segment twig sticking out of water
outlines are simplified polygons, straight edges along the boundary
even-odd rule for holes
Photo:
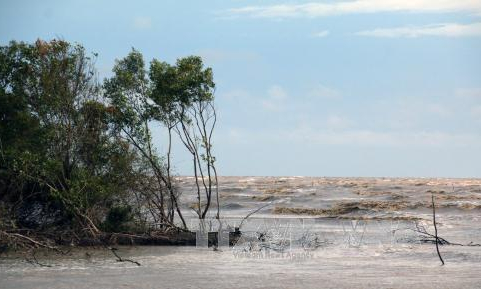
[[[434,194],[433,192],[432,195],[432,199],[433,217],[433,223],[435,231],[435,238],[436,250],[439,258],[443,266],[445,264],[443,259],[442,258],[441,253],[440,255],[439,247],[438,242],[439,244],[439,239],[437,233],[436,216],[435,211]]]
[[[136,264],[137,266],[141,266],[142,265],[138,262],[130,259],[126,259],[122,258],[116,251],[119,249],[112,247],[107,248],[116,256],[118,262],[130,262]]]
[[[271,205],[273,203],[271,202],[268,203],[260,207],[246,215],[242,220],[239,226],[239,230],[242,226],[244,221],[246,220],[252,215],[256,213],[262,209],[266,207]]]

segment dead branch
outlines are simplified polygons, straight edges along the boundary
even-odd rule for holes
[[[6,237],[8,239],[13,239],[19,243],[23,243],[25,247],[39,248],[40,247],[55,251],[64,255],[67,253],[54,246],[51,246],[43,242],[38,241],[30,237],[26,236],[22,234],[4,231],[0,231],[0,236],[2,235]]]
[[[421,234],[421,240],[419,240],[423,243],[430,243],[434,244],[436,239],[436,236],[428,232],[427,231],[425,227],[417,223],[416,224],[416,229],[413,229],[414,232]],[[457,243],[453,243],[439,236],[437,237],[439,245],[457,245],[464,246],[461,244]]]
[[[32,259],[29,259],[27,256],[25,259],[27,262],[33,265],[37,265],[41,267],[52,267],[51,265],[40,263],[37,259],[35,255],[35,251],[32,251],[31,253]]]
[[[130,259],[126,259],[122,258],[116,251],[119,249],[112,247],[108,247],[108,248],[113,254],[117,259],[118,262],[128,262],[138,265],[136,266],[140,266],[142,265],[138,262]]]
[[[241,221],[241,222],[238,228],[240,229],[238,230],[240,230],[242,226],[244,221],[246,220],[252,215],[256,213],[262,209],[270,205],[272,205],[272,202],[270,202],[260,207],[246,215]]]
[[[437,233],[436,216],[435,211],[434,194],[435,193],[431,193],[432,199],[433,218],[433,223],[435,231],[435,236],[434,234],[435,239],[436,249],[438,256],[443,266],[445,264],[440,253],[438,242],[439,244],[439,239]]]
[[[413,231],[417,233],[421,234],[421,238],[419,241],[422,243],[428,243],[435,244],[436,236],[428,232],[427,231],[425,227],[417,223],[416,224],[416,229],[410,229]],[[444,238],[438,236],[437,238],[438,240],[438,244],[441,245],[461,246],[465,246],[467,247],[471,246],[476,247],[481,246],[481,244],[471,242],[467,244],[456,243],[449,241]]]

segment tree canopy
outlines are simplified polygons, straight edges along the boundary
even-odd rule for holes
[[[125,57],[116,61],[112,77],[99,82],[95,66],[97,54],[87,53],[82,45],[59,40],[44,41],[39,40],[34,43],[12,42],[0,48],[0,210],[2,227],[31,228],[45,230],[63,228],[85,234],[95,234],[101,231],[144,230],[155,228],[186,227],[179,199],[182,193],[176,185],[171,163],[172,138],[176,136],[182,140],[193,160],[193,174],[202,178],[202,185],[197,181],[198,216],[205,219],[217,182],[217,175],[211,150],[211,136],[215,123],[213,72],[210,68],[205,68],[200,57],[192,56],[178,59],[174,65],[153,59],[147,69],[141,53],[134,49]],[[152,123],[160,123],[168,133],[168,149],[165,153],[158,150],[152,141],[151,128]]]

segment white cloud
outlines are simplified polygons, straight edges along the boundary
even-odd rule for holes
[[[381,28],[357,32],[356,34],[361,36],[380,37],[394,38],[401,37],[417,38],[423,36],[435,36],[452,37],[475,36],[481,36],[481,23],[464,24],[452,23],[445,23],[443,24],[436,24],[424,26],[413,26],[389,28]]]
[[[479,120],[481,120],[481,106],[476,106],[471,108],[471,115],[475,118]]]
[[[439,104],[431,104],[427,106],[428,113],[429,112],[435,114],[442,117],[447,117],[452,115],[452,111],[447,107],[443,105]]]
[[[438,96],[434,99],[420,96],[421,95],[409,96],[406,95],[397,99],[384,99],[374,105],[368,109],[367,115],[369,115],[368,122],[364,121],[362,125],[369,123],[373,125],[369,128],[378,129],[383,129],[395,131],[413,131],[423,129],[430,129],[444,127],[451,127],[454,122],[460,120],[459,107],[460,102],[453,103],[451,99]]]
[[[271,99],[281,100],[287,98],[287,94],[285,90],[280,86],[276,85],[272,86],[268,89],[268,94]]]
[[[274,144],[281,142],[297,143],[301,145],[307,144],[312,145],[344,146],[365,147],[404,148],[424,148],[441,147],[445,148],[450,147],[481,147],[481,135],[473,133],[451,133],[435,131],[413,131],[409,132],[393,131],[388,132],[383,131],[355,129],[347,130],[319,130],[305,125],[300,127],[291,129],[254,131],[252,130],[236,130],[232,138],[259,143]]]
[[[370,130],[356,130],[334,131],[322,131],[307,129],[306,128],[299,130],[295,130],[290,133],[290,138],[304,142],[308,142],[312,144],[325,145],[346,145],[359,146],[382,147],[427,147],[438,146],[442,147],[451,146],[475,146],[479,147],[481,144],[481,136],[474,134],[458,134],[442,132],[417,131],[409,132],[386,132]]]
[[[351,126],[353,122],[349,119],[345,117],[337,115],[332,115],[328,116],[325,123],[328,129],[331,130],[340,130],[345,129]]]
[[[148,29],[152,27],[152,22],[150,17],[136,17],[134,20],[133,24],[135,28],[140,29]]]
[[[230,16],[248,16],[262,18],[306,17],[318,17],[334,15],[368,13],[391,12],[434,12],[438,13],[453,12],[468,12],[476,15],[481,13],[481,1],[477,0],[356,0],[354,1],[349,1],[325,3],[320,3],[312,2],[301,4],[289,4],[258,6],[248,6],[231,9],[224,12]]]
[[[268,97],[264,99],[261,100],[261,104],[264,109],[274,111],[280,111],[284,109],[286,98],[287,100],[287,93],[281,86],[277,85],[273,85],[268,89],[267,93]]]
[[[322,30],[324,31],[320,31],[312,34],[312,37],[318,38],[322,38],[327,36],[331,33],[327,30]]]
[[[244,90],[239,89],[235,89],[227,92],[222,93],[220,97],[224,99],[236,101],[244,101],[252,97],[250,93]]]
[[[328,99],[339,99],[341,98],[341,94],[338,90],[324,86],[324,85],[319,84],[308,92],[308,96],[315,98]]]
[[[369,146],[392,147],[412,147],[449,146],[468,146],[472,145],[477,146],[481,145],[481,140],[478,135],[470,134],[454,134],[439,132],[382,132],[366,130],[352,130],[354,131],[334,132],[322,132],[304,135],[309,141],[321,144],[340,145],[354,145]]]
[[[469,99],[476,100],[481,100],[481,88],[461,88],[463,89],[459,89],[455,90],[455,96],[459,98]]]

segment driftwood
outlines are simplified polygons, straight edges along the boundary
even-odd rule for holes
[[[107,247],[113,254],[117,259],[118,262],[130,262],[136,264],[137,266],[141,266],[141,264],[139,262],[129,259],[122,258],[116,251],[119,249],[112,247]]]

